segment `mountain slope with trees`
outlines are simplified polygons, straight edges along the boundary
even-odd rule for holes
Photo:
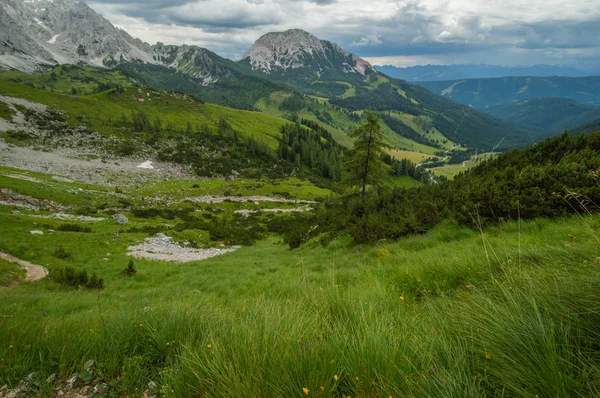
[[[406,67],[397,67],[390,65],[376,66],[377,70],[389,76],[411,82],[450,81],[464,79],[501,78],[509,76],[514,77],[541,77],[554,76],[577,77],[597,76],[600,75],[600,70],[586,70],[574,68],[551,65],[517,66],[516,67],[484,64],[457,64],[453,65],[421,65]]]
[[[424,87],[436,94],[440,95],[462,104],[471,106],[480,110],[486,110],[491,107],[538,97],[567,98],[588,105],[600,105],[600,76],[586,77],[510,77],[479,79],[468,79],[434,82],[418,82],[420,86]]]
[[[561,98],[534,98],[530,99],[489,108],[486,112],[500,119],[504,119],[518,125],[528,126],[546,134],[558,133],[575,128],[581,125],[589,123],[596,119],[600,118],[600,106],[585,105],[569,99]]]

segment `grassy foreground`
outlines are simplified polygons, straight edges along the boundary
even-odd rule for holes
[[[58,371],[64,379],[81,370],[88,359],[98,362],[98,374],[118,392],[140,396],[148,381],[154,380],[163,396],[274,397],[313,396],[349,397],[596,396],[600,393],[600,254],[598,249],[600,216],[508,223],[480,232],[447,222],[425,235],[372,247],[355,247],[344,237],[324,246],[314,241],[292,252],[275,237],[223,256],[199,262],[175,264],[136,260],[137,275],[128,278],[120,273],[126,263],[125,248],[137,235],[118,237],[110,226],[98,227],[94,234],[61,233],[28,238],[31,221],[1,211],[0,249],[52,268],[51,252],[58,243],[75,255],[73,260],[104,276],[106,287],[103,291],[71,290],[47,280],[31,283],[23,282],[0,289],[0,384],[14,385],[35,370],[41,380]],[[100,259],[112,252],[108,262]]]

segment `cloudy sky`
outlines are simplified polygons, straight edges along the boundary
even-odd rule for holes
[[[600,0],[412,0],[402,1],[380,0],[361,1],[345,0],[86,0],[89,5],[109,19],[112,23],[133,35],[153,44],[158,41],[168,44],[194,44],[202,46],[230,59],[239,59],[257,38],[265,33],[293,28],[302,28],[324,39],[330,40],[378,65],[389,64],[401,66],[432,64],[483,63],[502,65],[521,65],[550,64],[599,69],[600,65]]]

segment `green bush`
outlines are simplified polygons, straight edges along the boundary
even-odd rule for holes
[[[92,229],[89,227],[77,224],[71,223],[66,223],[58,225],[57,227],[47,224],[44,225],[44,228],[49,229],[53,229],[58,231],[67,232],[74,232],[91,233]]]
[[[196,210],[193,208],[171,209],[165,208],[135,208],[131,210],[135,217],[142,218],[151,218],[160,217],[164,219],[170,220],[174,220],[175,218],[179,218],[185,221],[192,221],[196,219],[190,214]]]
[[[61,246],[54,251],[53,256],[60,259],[65,260],[71,259],[72,258],[72,254],[68,252]]]
[[[86,270],[78,270],[71,266],[66,267],[50,271],[49,276],[55,282],[66,286],[70,286],[79,288],[83,287],[91,289],[100,289],[104,288],[104,282],[102,278],[98,278],[94,272],[90,278]]]
[[[122,270],[122,273],[127,276],[131,276],[135,275],[137,271],[133,260],[129,260],[128,264],[126,268]]]

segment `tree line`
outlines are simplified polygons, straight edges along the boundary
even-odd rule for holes
[[[415,189],[389,188],[381,182],[382,159],[379,155],[383,147],[377,118],[368,112],[366,123],[352,135],[357,139],[345,165],[349,191],[332,199],[316,213],[303,216],[294,229],[290,224],[286,239],[297,245],[306,234],[305,225],[319,225],[319,232],[330,234],[349,233],[357,243],[372,243],[384,239],[394,239],[411,234],[426,232],[444,220],[453,219],[461,223],[478,227],[507,220],[526,219],[541,217],[558,217],[566,214],[599,211],[600,197],[600,132],[576,136],[566,133],[521,150],[513,150],[488,160],[483,160],[474,168],[460,174],[452,180]],[[420,173],[407,161],[392,161],[392,173]]]

